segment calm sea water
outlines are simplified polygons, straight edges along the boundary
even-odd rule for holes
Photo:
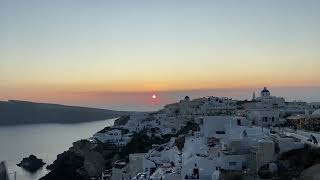
[[[50,164],[55,160],[57,155],[69,149],[72,145],[72,143],[78,140],[91,137],[96,132],[107,126],[112,126],[115,119],[111,119],[107,120],[86,123],[70,124],[44,124],[28,125],[10,126],[0,127],[0,161],[6,160],[11,178],[16,171],[17,175],[17,180],[36,180],[48,173],[45,167],[32,174],[25,171],[20,167],[16,166],[23,158],[33,154],[42,159],[48,164]]]

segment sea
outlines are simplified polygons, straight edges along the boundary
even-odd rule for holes
[[[29,173],[16,165],[25,157],[27,157],[32,154],[42,159],[47,165],[52,163],[56,159],[57,155],[69,149],[72,145],[72,143],[78,140],[90,138],[96,132],[108,126],[113,126],[115,119],[104,120],[91,122],[70,124],[40,124],[26,125],[4,126],[0,126],[0,161],[6,161],[10,178],[13,179],[16,173],[16,180],[37,180],[45,175],[49,172],[45,167],[45,166],[34,173]]]

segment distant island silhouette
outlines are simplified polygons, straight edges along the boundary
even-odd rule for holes
[[[10,100],[8,101],[0,101],[0,126],[3,125],[31,124],[46,123],[71,123],[88,122],[107,119],[114,118],[124,115],[130,114],[132,112],[124,111],[117,111],[102,109],[84,107],[70,106],[56,104],[42,103],[30,102],[26,101],[14,100]]]

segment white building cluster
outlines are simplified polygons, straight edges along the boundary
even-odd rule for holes
[[[272,174],[277,170],[276,160],[282,153],[297,149],[303,148],[306,141],[302,138],[294,136],[279,127],[286,125],[285,116],[290,113],[295,114],[301,112],[307,113],[318,108],[320,104],[315,103],[295,102],[285,102],[285,98],[272,96],[268,89],[264,88],[261,92],[260,97],[253,97],[253,101],[238,101],[227,98],[210,97],[191,100],[188,96],[178,103],[168,105],[163,109],[155,113],[132,115],[127,124],[120,127],[115,127],[106,133],[102,134],[96,134],[95,137],[101,141],[117,144],[122,146],[129,142],[132,134],[144,131],[151,137],[158,136],[173,135],[170,141],[164,144],[159,144],[155,145],[147,153],[130,154],[129,158],[129,162],[117,162],[122,166],[117,166],[107,172],[112,175],[102,177],[109,177],[114,180],[123,179],[123,180],[144,179],[166,179],[170,180],[181,179],[199,179],[218,180],[230,172],[239,172],[244,176],[251,177],[259,172],[259,168],[267,166]],[[188,122],[196,123],[200,128],[196,131],[190,131],[185,134],[174,135],[189,124]],[[127,134],[123,134],[123,129],[127,130]]]

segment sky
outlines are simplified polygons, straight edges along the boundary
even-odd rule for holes
[[[253,90],[258,90],[265,86],[275,89],[281,95],[290,95],[289,100],[294,98],[310,101],[320,101],[320,61],[320,1],[316,0],[228,0],[224,1],[204,0],[163,0],[159,1],[147,0],[117,0],[113,1],[101,0],[51,0],[0,0],[0,100],[15,99],[120,109],[138,109],[152,107],[156,104],[160,105],[193,93],[195,97],[211,94],[245,98],[251,96]],[[153,93],[163,94],[157,102],[150,102]],[[237,91],[244,92],[240,97]]]

